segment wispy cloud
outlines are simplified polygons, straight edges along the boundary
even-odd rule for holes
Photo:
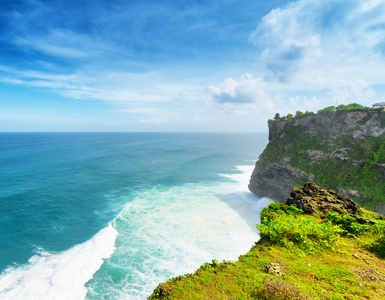
[[[224,110],[230,113],[241,114],[247,113],[251,111],[258,112],[261,110],[267,110],[271,112],[274,107],[270,96],[266,91],[266,85],[261,78],[253,78],[253,76],[249,74],[244,74],[238,79],[228,78],[218,85],[213,85],[209,86],[209,94],[208,103],[215,105],[220,109]]]
[[[15,37],[14,42],[16,45],[29,51],[33,50],[42,52],[47,55],[68,58],[85,58],[97,49],[95,46],[95,42],[86,36],[82,36],[66,31],[59,30],[51,32],[43,36]]]
[[[265,80],[277,80],[284,83],[291,83],[303,80],[307,85],[311,84],[320,87],[329,88],[330,83],[335,80],[347,79],[353,82],[361,80],[371,83],[382,82],[383,71],[385,66],[384,48],[385,44],[385,3],[381,1],[353,1],[343,2],[336,0],[321,1],[299,0],[288,5],[283,8],[275,9],[265,16],[254,33],[250,36],[250,40],[263,49],[261,57],[265,66]]]
[[[142,74],[115,72],[102,72],[90,74],[81,72],[72,74],[55,74],[39,71],[21,70],[0,66],[0,72],[3,71],[3,76],[0,76],[0,82],[25,86],[30,86],[40,88],[46,88],[65,97],[87,100],[96,100],[116,102],[155,102],[160,101],[162,96],[169,98],[175,97],[173,88],[166,89],[168,86],[154,85],[152,89],[147,89],[143,82],[152,80],[157,76],[153,73]]]
[[[122,1],[77,1],[73,0],[63,1],[22,0],[5,5],[0,12],[0,82],[5,89],[14,90],[11,86],[25,87],[29,90],[52,94],[59,107],[65,102],[61,97],[84,100],[79,106],[92,106],[113,111],[116,119],[123,118],[115,124],[123,124],[128,119],[149,131],[152,125],[172,130],[176,123],[182,128],[195,127],[204,130],[227,128],[233,130],[256,120],[265,128],[266,114],[299,110],[316,110],[322,106],[355,101],[366,103],[385,95],[385,2],[381,0],[351,0],[245,1],[227,0],[220,3],[213,1]],[[40,99],[25,100],[23,104],[33,106]]]
[[[140,121],[141,123],[154,124],[175,123],[176,123],[180,122],[180,118],[178,116],[170,118],[171,117],[166,116],[164,117],[159,118],[145,119],[141,119]]]

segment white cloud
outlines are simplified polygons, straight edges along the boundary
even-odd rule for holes
[[[336,82],[351,82],[351,90],[358,83],[374,84],[383,83],[385,72],[385,3],[381,1],[350,1],[328,0],[323,1],[299,0],[288,5],[283,8],[273,10],[263,18],[255,32],[250,36],[250,40],[261,48],[261,60],[265,63],[265,80],[277,80],[282,83],[290,83],[298,88],[302,86],[307,89],[335,89]]]
[[[169,123],[170,121],[169,117],[163,117],[161,118],[145,119],[141,119],[140,122],[143,123],[156,124]]]
[[[228,78],[218,85],[212,85],[207,89],[209,90],[208,103],[215,106],[219,109],[234,114],[245,114],[251,112],[258,112],[261,110],[273,111],[274,107],[270,96],[266,91],[266,86],[264,82],[261,78],[253,78],[253,76],[249,74],[244,74],[238,79]]]
[[[31,35],[20,37],[16,37],[13,41],[18,47],[22,47],[29,51],[32,50],[41,52],[48,55],[62,58],[79,59],[88,58],[94,56],[94,57],[107,52],[116,52],[116,49],[112,47],[104,40],[77,33],[67,30],[60,30],[56,29],[50,31],[46,34],[38,36]]]
[[[368,106],[374,102],[374,98],[375,93],[371,87],[364,81],[357,81],[352,84],[350,82],[342,81],[332,87],[329,93],[330,97],[336,101],[336,105],[342,104],[346,104],[352,102],[357,102],[358,99],[362,103]]]
[[[170,101],[176,97],[180,100],[182,91],[187,91],[194,87],[186,86],[177,86],[174,84],[161,83],[153,84],[151,88],[147,87],[149,82],[156,82],[163,74],[157,74],[152,72],[148,73],[138,74],[126,72],[101,72],[95,71],[87,73],[83,72],[68,74],[55,74],[38,71],[20,70],[2,66],[0,64],[0,72],[3,71],[5,75],[0,76],[0,82],[17,85],[26,86],[31,86],[39,88],[48,88],[53,92],[65,97],[78,99],[91,100],[97,100],[111,102],[127,102],[131,103],[146,102],[159,102]]]
[[[299,0],[284,7],[273,10],[263,18],[250,39],[259,48],[261,64],[264,68],[262,75],[257,77],[246,74],[237,79],[229,78],[220,83],[209,87],[207,103],[219,111],[239,115],[251,113],[283,111],[292,112],[298,110],[316,111],[325,106],[353,102],[366,103],[371,102],[376,95],[374,85],[384,85],[385,71],[385,5],[384,1],[355,1],[343,2],[336,0],[315,1],[311,0]]]
[[[301,112],[310,111],[315,112],[322,106],[321,101],[317,97],[313,97],[309,99],[308,99],[307,95],[302,97],[297,96],[295,97],[290,97],[289,99],[290,107],[289,112],[293,113],[297,111],[303,111]]]
[[[140,121],[141,123],[154,124],[162,124],[171,123],[175,124],[180,122],[181,120],[182,119],[178,116],[168,117],[170,116],[163,116],[165,117],[157,118],[141,119]]]

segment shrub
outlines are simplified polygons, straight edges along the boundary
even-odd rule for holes
[[[369,248],[369,250],[375,252],[379,257],[384,258],[385,258],[385,235],[379,239],[372,245]]]
[[[336,111],[336,107],[334,106],[331,106],[324,108],[317,111],[318,115],[319,114],[330,112],[334,112]]]
[[[337,112],[343,111],[356,110],[365,110],[365,107],[361,105],[356,103],[346,105],[342,104],[336,107]]]
[[[340,215],[336,212],[331,212],[326,215],[326,216],[332,223],[340,226],[340,227],[345,231],[341,233],[344,235],[350,235],[348,234],[355,236],[363,233],[365,229],[366,228],[362,225],[356,222],[355,218],[351,216],[347,215]]]
[[[339,235],[342,231],[340,227],[333,225],[331,221],[324,223],[317,223],[312,217],[298,216],[287,214],[281,210],[275,212],[267,210],[261,212],[261,224],[256,226],[260,231],[260,236],[262,240],[267,240],[274,244],[282,246],[301,255],[305,253],[316,253],[324,249],[334,250],[335,243]]]
[[[263,224],[267,225],[270,221],[274,219],[279,218],[280,215],[285,214],[295,215],[299,215],[303,214],[303,210],[299,209],[294,205],[286,205],[281,203],[275,202],[271,202],[267,208],[263,208],[260,214],[261,224]]]
[[[301,300],[310,299],[307,295],[304,294],[299,291],[298,287],[292,285],[288,285],[288,284],[282,281],[273,279],[268,279],[263,286],[256,290],[252,296],[258,299],[265,300],[286,300],[297,299]]]
[[[303,214],[303,210],[302,210],[298,208],[294,205],[288,205],[281,203],[275,202],[273,202],[269,204],[268,208],[265,208],[265,210],[269,210],[274,212],[281,211],[286,213],[287,214],[295,215],[299,215]]]
[[[304,115],[304,113],[300,111],[296,111],[295,117],[299,117]]]

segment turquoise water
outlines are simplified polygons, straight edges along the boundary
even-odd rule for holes
[[[255,227],[260,209],[268,203],[269,199],[259,199],[247,191],[247,183],[256,160],[267,143],[266,134],[122,133],[0,133],[0,293],[4,299],[145,299],[158,284],[168,278],[193,271],[201,264],[214,258],[218,260],[234,260],[247,251],[259,237]]]

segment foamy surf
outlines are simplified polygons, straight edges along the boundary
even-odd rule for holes
[[[259,212],[272,201],[266,198],[260,199],[247,190],[247,184],[254,166],[238,166],[236,174],[221,174],[232,181],[219,182],[207,184],[185,184],[173,187],[159,186],[139,192],[133,200],[129,202],[112,224],[120,232],[116,242],[117,249],[101,268],[87,284],[89,291],[86,298],[93,299],[145,299],[159,283],[169,278],[194,271],[205,262],[210,262],[213,258],[219,261],[226,260],[236,260],[239,255],[246,253],[259,238],[258,232],[255,227],[259,219]]]
[[[242,165],[238,166],[235,166],[235,170],[239,171],[237,172],[239,173],[231,174],[218,174],[223,177],[228,178],[236,182],[237,182],[236,190],[238,191],[242,191],[249,192],[247,188],[250,178],[252,171],[253,173],[254,166],[252,165]]]
[[[0,276],[0,289],[1,299],[96,299],[145,299],[159,283],[171,277],[193,272],[202,264],[213,260],[236,260],[239,255],[246,253],[259,238],[255,225],[259,220],[259,212],[272,200],[265,198],[259,199],[247,190],[247,184],[254,166],[237,166],[235,174],[220,174],[221,177],[229,179],[221,182],[209,183],[189,183],[178,186],[159,186],[138,192],[133,199],[128,199],[125,207],[108,227],[103,229],[90,240],[61,253],[48,253],[43,251],[29,259],[29,263],[15,268],[8,268]]]
[[[115,248],[114,244],[118,233],[110,224],[109,226],[99,231],[93,238],[66,251],[59,253],[50,253],[40,250],[40,253],[30,258],[28,264],[23,265],[15,268],[14,267],[4,270],[0,276],[0,291],[1,299],[8,300],[37,299],[54,300],[84,299],[86,295],[87,291],[85,284],[100,267],[105,259],[111,256]]]
[[[95,299],[144,299],[158,283],[168,278],[196,270],[201,264],[214,258],[235,260],[241,254],[246,252],[259,237],[254,223],[259,219],[257,203],[261,201],[246,191],[250,174],[245,174],[244,183],[235,182],[232,177],[220,177],[217,173],[225,173],[235,165],[255,163],[247,160],[257,157],[267,143],[265,135],[245,134],[129,133],[116,134],[96,133],[62,134],[50,133],[12,134],[1,135],[0,159],[2,168],[1,211],[0,299],[79,299],[84,297]],[[95,233],[95,228],[104,228],[113,218],[112,228],[120,232],[117,236],[99,246],[84,247],[83,242]],[[111,248],[108,253],[102,255],[98,249]],[[243,172],[239,170],[230,172],[239,177]],[[84,257],[85,264],[78,260],[77,256]],[[103,256],[105,261],[98,270]],[[30,245],[36,245],[34,252]]]

